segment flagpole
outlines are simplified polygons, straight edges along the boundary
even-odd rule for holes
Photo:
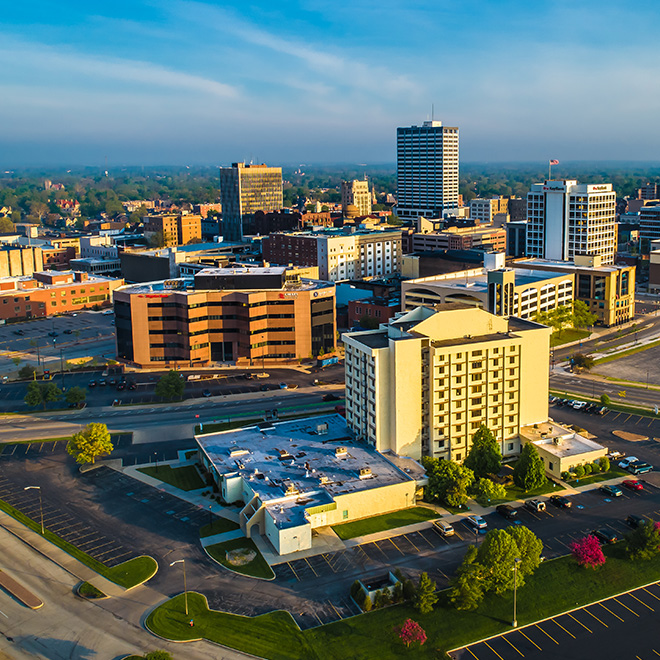
[[[548,177],[549,182],[551,179],[551,170],[552,164],[551,166],[551,161],[549,158],[548,173],[549,171]]]

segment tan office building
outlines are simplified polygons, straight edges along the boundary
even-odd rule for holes
[[[508,211],[508,199],[500,196],[488,199],[480,198],[470,200],[470,217],[480,223],[491,223],[495,215],[502,213],[506,214]]]
[[[342,212],[344,216],[348,215],[347,210],[349,205],[356,207],[358,216],[365,216],[371,214],[372,210],[371,196],[371,192],[369,188],[369,182],[366,180],[353,180],[351,181],[342,181],[341,189],[342,203]]]
[[[413,251],[448,250],[486,249],[499,252],[506,250],[506,230],[491,226],[486,227],[482,226],[470,227],[451,227],[441,231],[425,233],[414,233],[413,238]]]
[[[146,237],[150,238],[155,235],[162,234],[163,242],[162,247],[172,247],[189,244],[194,241],[201,241],[201,216],[192,214],[165,214],[159,215],[144,216],[144,232]]]
[[[295,269],[270,268],[210,268],[197,272],[194,276],[127,286],[117,290],[114,295],[118,359],[141,366],[188,365],[204,365],[213,362],[235,362],[242,365],[287,362],[334,351],[336,343],[335,304],[335,288],[331,282],[301,279]]]
[[[560,273],[573,274],[575,278],[575,299],[586,303],[591,313],[596,315],[598,324],[609,327],[624,323],[634,318],[635,304],[635,266],[615,265],[604,265],[601,257],[597,255],[592,257],[586,256],[576,256],[573,262],[555,261],[540,259],[524,259],[511,263],[516,268],[532,269],[536,271],[544,270]]]
[[[548,377],[550,328],[525,320],[495,316],[483,310],[459,303],[438,306],[435,311],[424,306],[402,314],[378,330],[344,334],[347,422],[358,438],[371,444],[379,451],[387,451],[417,459],[424,455],[460,461],[464,460],[470,448],[471,438],[482,423],[495,434],[504,456],[519,454],[521,448],[519,434],[521,426],[547,421],[548,415]]]

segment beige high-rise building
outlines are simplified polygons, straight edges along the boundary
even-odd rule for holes
[[[342,212],[345,217],[347,214],[347,207],[350,205],[356,206],[358,212],[357,216],[365,216],[371,214],[372,210],[372,198],[368,180],[353,180],[351,181],[342,181],[341,191],[342,199]]]
[[[423,307],[401,314],[377,330],[344,334],[347,423],[358,438],[371,444],[379,451],[392,451],[399,455],[418,459],[425,455],[462,462],[469,451],[472,437],[481,424],[485,424],[498,439],[503,456],[518,454],[521,449],[519,434],[521,426],[547,421],[548,415],[548,377],[550,328],[525,320],[495,316],[486,311],[460,303],[437,305],[435,310]]]

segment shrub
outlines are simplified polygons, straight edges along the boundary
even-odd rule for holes
[[[360,595],[363,591],[361,584],[359,580],[355,580],[351,586],[350,590],[350,594],[353,599],[357,602],[359,602]]]
[[[600,403],[604,406],[609,406],[611,402],[611,401],[610,397],[606,394],[605,393],[600,395]]]
[[[586,476],[590,475],[592,472],[592,465],[588,463],[583,466],[584,474]]]
[[[561,474],[561,479],[564,481],[568,481],[571,477],[570,473],[567,471],[563,471]]]
[[[591,464],[592,474],[596,474],[600,472],[601,471],[599,463],[595,462]]]
[[[610,470],[610,461],[608,457],[604,456],[599,459],[599,464],[601,472],[606,472]]]
[[[594,535],[588,535],[579,541],[573,542],[570,546],[571,551],[578,564],[585,567],[594,569],[604,564],[606,560],[599,542]]]
[[[575,478],[579,478],[578,479],[583,477],[585,473],[585,468],[581,465],[576,465],[573,471]]]
[[[371,599],[367,593],[364,593],[364,598],[361,604],[361,607],[364,612],[369,612],[372,608],[372,604]]]
[[[403,579],[403,594],[404,600],[409,601],[413,599],[415,595],[416,591],[415,586],[412,580],[408,579]]]
[[[426,642],[427,638],[425,632],[418,623],[408,618],[401,627],[395,627],[394,630],[407,647],[412,643],[418,642],[421,646]]]
[[[403,601],[403,583],[400,581],[395,584],[392,597],[392,601],[395,603],[399,603]]]

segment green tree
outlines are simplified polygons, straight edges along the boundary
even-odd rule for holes
[[[472,442],[470,450],[464,462],[465,467],[471,469],[474,473],[475,477],[485,477],[490,474],[497,474],[501,468],[502,456],[499,446],[492,432],[482,423],[479,428],[472,437]]]
[[[4,217],[0,217],[0,233],[15,233],[15,226],[13,222],[7,217],[3,216]]]
[[[491,501],[506,498],[506,490],[504,486],[496,483],[488,478],[483,477],[476,480],[470,490],[470,494],[483,506],[487,506]]]
[[[498,595],[513,588],[513,572],[514,560],[519,557],[519,550],[513,537],[504,530],[494,529],[487,533],[478,551],[477,560],[484,568],[484,582],[488,591],[495,591]],[[523,585],[522,575],[518,581],[519,586]]]
[[[609,396],[605,393],[602,393],[600,397],[600,403],[604,406],[609,406],[611,402],[611,400]]]
[[[184,390],[184,383],[178,371],[173,369],[161,377],[156,386],[155,390],[155,394],[159,397],[166,400],[177,400],[182,398]]]
[[[174,660],[169,652],[162,650],[157,650],[148,653],[144,656],[144,660]]]
[[[637,560],[648,560],[653,558],[659,554],[660,550],[660,532],[656,523],[649,519],[626,536],[626,548],[630,559]]]
[[[467,493],[474,480],[474,475],[472,471],[464,466],[451,461],[428,457],[423,457],[423,464],[427,472],[429,482],[426,488],[427,499],[444,502],[450,506],[458,507],[464,505],[467,500]]]
[[[367,329],[377,329],[381,323],[376,318],[366,315],[362,315],[359,320],[359,324],[362,328]]]
[[[27,405],[35,407],[41,404],[45,411],[47,403],[59,401],[62,395],[62,391],[52,382],[41,382],[33,381],[28,384],[27,391],[24,400]]]
[[[85,388],[76,386],[72,387],[66,392],[65,397],[66,402],[71,405],[75,405],[81,403],[85,401],[87,392]]]
[[[594,366],[594,360],[591,356],[580,353],[576,353],[571,357],[571,361],[574,366],[579,368],[588,371]]]
[[[484,594],[484,584],[483,580],[484,568],[478,563],[477,558],[478,552],[476,546],[470,546],[467,551],[462,563],[457,570],[457,575],[451,580],[451,589],[449,593],[449,601],[459,610],[469,610],[476,609],[483,598]]]
[[[597,316],[589,311],[588,305],[584,301],[578,300],[574,300],[572,307],[572,316],[571,320],[575,328],[585,328],[594,325],[597,319]]]
[[[413,605],[421,614],[427,614],[433,611],[433,607],[438,600],[438,597],[436,593],[436,583],[430,579],[426,572],[422,572],[415,593],[413,600]]]
[[[518,567],[518,571],[521,576],[530,575],[540,566],[543,547],[543,543],[530,529],[524,526],[509,526],[504,529],[514,540],[518,549],[518,557],[521,561]]]
[[[33,379],[36,372],[36,368],[31,365],[25,365],[18,370],[18,375],[20,379]]]
[[[114,448],[112,443],[110,434],[106,425],[101,423],[90,423],[81,431],[73,435],[67,446],[67,452],[74,457],[79,464],[94,463],[97,457],[110,454]]]
[[[14,356],[16,357],[12,357],[12,361],[17,368],[22,361],[22,358],[18,356]]]
[[[544,485],[547,481],[543,462],[539,455],[535,446],[530,441],[524,445],[521,455],[514,468],[513,477],[515,484],[526,492]]]

